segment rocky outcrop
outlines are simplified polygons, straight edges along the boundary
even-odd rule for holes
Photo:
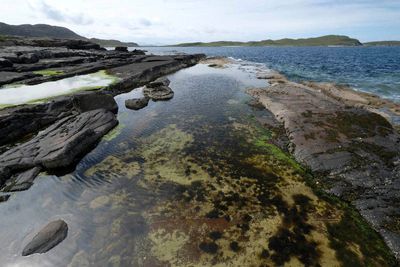
[[[46,169],[52,169],[66,167],[70,166],[76,159],[80,155],[92,148],[95,143],[118,123],[115,114],[104,109],[98,109],[86,112],[76,115],[70,115],[60,120],[49,127],[27,142],[23,143],[12,148],[0,155],[0,166],[9,169],[14,172],[23,171],[30,168],[38,167],[42,167]]]
[[[397,224],[400,217],[398,194],[400,190],[399,168],[400,162],[400,135],[384,117],[368,108],[359,105],[360,99],[351,97],[357,104],[352,105],[348,93],[344,95],[348,98],[344,102],[338,94],[332,95],[333,90],[323,90],[313,87],[290,82],[279,75],[264,75],[270,79],[271,86],[266,88],[249,90],[247,91],[272,112],[279,121],[283,123],[291,143],[290,149],[297,160],[307,166],[321,177],[318,183],[322,183],[328,192],[336,195],[352,203],[360,212],[382,235],[399,258],[400,252],[400,234],[395,227],[389,227]]]
[[[33,182],[36,177],[40,172],[41,171],[41,167],[35,167],[23,172],[8,180],[3,190],[1,191],[10,192],[19,191],[23,191],[29,189],[33,184]]]
[[[174,93],[171,88],[168,87],[170,83],[170,81],[166,78],[159,78],[157,80],[146,85],[143,91],[143,94],[154,101],[167,100],[173,98],[174,94]]]
[[[58,120],[71,115],[77,114],[96,109],[105,109],[113,112],[117,112],[118,108],[117,104],[112,96],[99,92],[82,92],[71,96],[61,96],[48,103],[33,105],[24,105],[6,109],[0,110],[0,146],[3,145],[14,142],[29,134],[33,134]]]
[[[128,47],[124,46],[117,46],[116,48],[115,46],[115,51],[124,52],[128,52]]]
[[[125,104],[126,108],[134,110],[138,110],[143,108],[147,106],[150,99],[147,97],[143,97],[141,98],[133,99],[129,99],[125,101]]]
[[[52,249],[60,243],[67,237],[68,233],[68,225],[62,220],[56,220],[46,225],[43,229],[38,232],[32,240],[25,247],[22,252],[22,256],[28,256],[37,253],[45,253]]]

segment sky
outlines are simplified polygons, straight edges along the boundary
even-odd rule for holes
[[[0,0],[2,14],[0,21],[10,24],[35,24],[42,23],[66,27],[85,37],[93,37],[107,39],[118,39],[124,41],[133,41],[143,45],[148,44],[172,44],[184,42],[229,40],[242,41],[288,38],[312,37],[330,34],[338,34],[351,36],[364,42],[379,40],[400,40],[400,0],[214,0],[61,0]]]

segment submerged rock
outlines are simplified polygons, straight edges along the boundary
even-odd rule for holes
[[[143,92],[145,96],[150,98],[154,101],[161,100],[168,100],[174,97],[174,93],[171,88],[168,87],[170,83],[170,81],[166,78],[160,78],[150,83],[144,88]]]
[[[41,230],[39,232],[32,240],[32,241],[27,244],[23,250],[22,256],[26,256],[37,253],[45,253],[53,248],[63,241],[67,237],[68,231],[68,225],[62,220],[56,220],[48,224]]]
[[[130,99],[126,100],[125,103],[126,108],[130,109],[137,110],[141,109],[147,106],[150,98],[148,97],[142,97],[144,98]]]

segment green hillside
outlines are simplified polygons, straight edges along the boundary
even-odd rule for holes
[[[364,43],[364,45],[369,46],[400,46],[400,41],[377,41],[375,42],[370,42]]]
[[[359,40],[351,38],[346,36],[334,35],[329,35],[320,37],[313,38],[291,39],[287,38],[278,40],[268,40],[256,41],[244,42],[226,41],[222,41],[205,43],[201,42],[189,43],[185,43],[174,45],[179,47],[192,46],[202,47],[223,46],[361,46],[362,44]]]

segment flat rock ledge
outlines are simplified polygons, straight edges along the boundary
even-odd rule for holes
[[[399,230],[400,206],[399,196],[400,188],[400,135],[376,107],[368,106],[369,101],[362,96],[334,85],[299,84],[288,81],[281,75],[275,73],[259,74],[260,78],[269,79],[270,87],[257,89],[251,89],[247,92],[254,97],[264,106],[273,113],[278,120],[283,124],[290,141],[289,149],[297,160],[310,168],[319,177],[317,183],[322,184],[330,194],[334,194],[351,203],[358,209],[361,214],[383,237],[398,259],[400,259],[400,234]]]
[[[4,177],[4,172],[8,170],[12,173],[18,175],[15,179],[17,185],[19,185],[16,190],[15,184],[10,188],[14,191],[20,189],[21,184],[25,186],[31,184],[33,179],[31,173],[38,174],[37,170],[42,168],[46,170],[56,169],[70,166],[75,162],[78,157],[92,148],[100,138],[118,124],[115,114],[104,109],[97,109],[90,111],[75,115],[68,116],[58,121],[51,126],[44,130],[28,141],[11,148],[0,156],[0,166],[2,166]],[[28,169],[28,174],[25,173]]]
[[[62,220],[57,220],[49,223],[43,229],[38,232],[32,240],[25,247],[22,252],[22,256],[28,256],[37,253],[45,253],[47,252],[59,244],[67,237],[68,233],[68,227],[67,223]]]

